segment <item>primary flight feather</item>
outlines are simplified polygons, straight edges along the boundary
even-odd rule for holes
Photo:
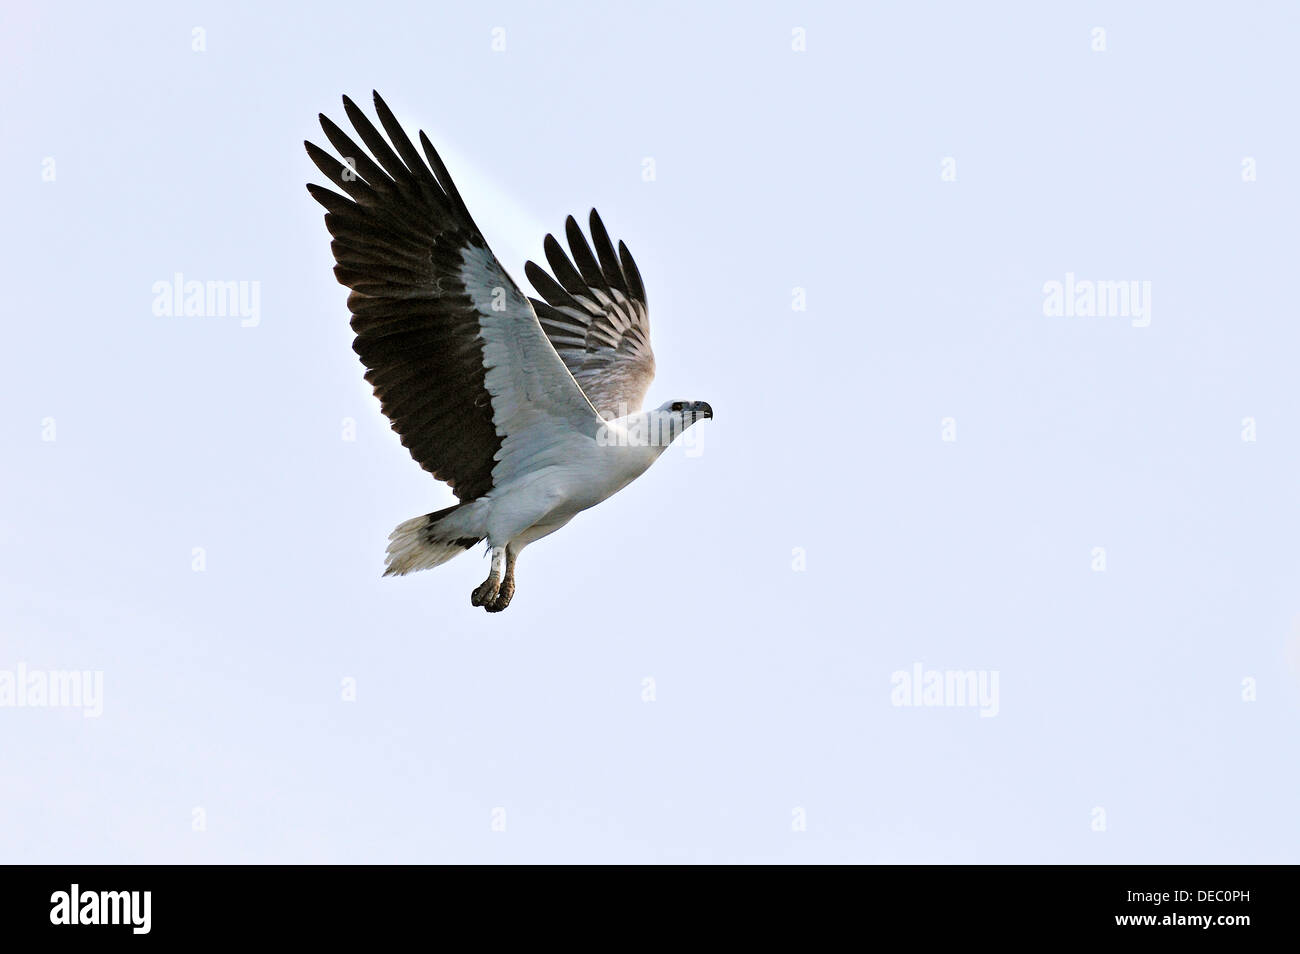
[[[680,433],[713,412],[705,401],[671,401],[650,412],[640,410],[655,371],[643,281],[625,244],[615,247],[594,208],[589,216],[590,245],[572,216],[565,222],[570,258],[551,234],[543,242],[551,274],[529,261],[524,271],[542,299],[526,298],[492,253],[429,139],[420,131],[420,153],[377,92],[373,102],[386,138],[347,96],[343,108],[365,150],[322,113],[320,126],[343,161],[307,141],[310,159],[344,194],[308,184],[311,195],[325,207],[337,280],[351,289],[348,300],[355,345],[384,413],[418,464],[451,487],[459,504],[403,522],[390,535],[386,575],[400,575],[438,565],[485,540],[492,554],[490,574],[472,593],[472,603],[494,613],[507,608],[515,592],[515,563],[523,546],[555,531],[641,475]]]

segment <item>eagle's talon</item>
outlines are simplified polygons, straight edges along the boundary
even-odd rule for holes
[[[500,612],[507,608],[511,601],[515,591],[515,584],[513,578],[507,578],[501,585],[495,598],[490,602],[486,603],[484,608],[489,612],[495,613]]]
[[[496,598],[499,588],[499,583],[494,577],[490,577],[472,591],[471,602],[473,606],[485,606]]]

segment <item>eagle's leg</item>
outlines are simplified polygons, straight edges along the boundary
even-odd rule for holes
[[[487,579],[474,590],[471,597],[471,603],[475,606],[487,605],[496,598],[501,584],[502,570],[505,559],[506,547],[493,547],[491,553],[491,567]]]
[[[514,572],[518,551],[515,547],[507,545],[504,575],[495,599],[485,604],[485,609],[489,612],[495,613],[504,610],[510,603],[516,589]]]

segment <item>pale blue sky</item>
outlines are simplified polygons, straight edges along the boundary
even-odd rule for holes
[[[0,669],[102,670],[103,716],[64,709],[0,708],[0,862],[561,861],[1247,862],[1300,860],[1297,447],[1295,264],[1300,253],[1295,8],[1289,4],[867,4],[314,4],[294,13],[252,4],[9,4],[0,13],[0,168],[10,199],[0,236],[7,346],[0,382]],[[363,384],[320,213],[302,183],[322,180],[300,146],[347,92],[368,108],[371,88],[437,143],[492,245],[517,280],[547,231],[593,206],[634,252],[647,286],[659,373],[648,400],[708,399],[699,452],[671,451],[638,483],[523,554],[514,605],[491,617],[468,604],[487,567],[477,552],[408,579],[380,579],[386,536],[395,524],[452,500],[407,457]],[[1151,282],[1152,324],[1043,315],[1043,285],[1066,277]],[[999,711],[891,706],[891,674],[914,666],[999,673]],[[153,315],[153,283],[188,279],[260,282],[260,323]],[[792,28],[806,28],[807,52],[791,50]]]

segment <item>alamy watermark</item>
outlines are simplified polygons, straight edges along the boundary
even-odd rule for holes
[[[68,891],[56,891],[50,897],[51,907],[49,918],[51,924],[72,926],[83,925],[119,925],[131,927],[132,933],[139,935],[151,933],[151,891],[105,891],[83,890],[78,883],[72,883]]]
[[[257,327],[260,323],[260,281],[212,281],[186,280],[182,273],[176,272],[171,281],[161,280],[152,285],[153,294],[152,313],[160,317],[202,317],[206,318],[239,317],[241,327]]]
[[[1050,317],[1111,317],[1130,318],[1132,327],[1146,328],[1151,322],[1151,282],[1134,280],[1080,280],[1071,272],[1066,272],[1065,281],[1049,280],[1043,284],[1043,315]]]
[[[687,457],[699,457],[703,452],[703,440],[700,430],[691,426],[697,422],[712,416],[711,408],[702,402],[674,402],[661,408],[636,414],[628,414],[626,404],[620,405],[621,417],[606,419],[597,431],[596,440],[598,447],[668,447],[680,437]]]
[[[891,676],[891,704],[897,707],[959,707],[978,708],[981,717],[995,717],[999,711],[999,670],[926,670],[921,662],[915,662],[910,670],[895,671]]]
[[[15,670],[0,670],[0,708],[81,708],[85,718],[98,718],[103,713],[103,671],[29,669],[25,663],[19,663]]]

